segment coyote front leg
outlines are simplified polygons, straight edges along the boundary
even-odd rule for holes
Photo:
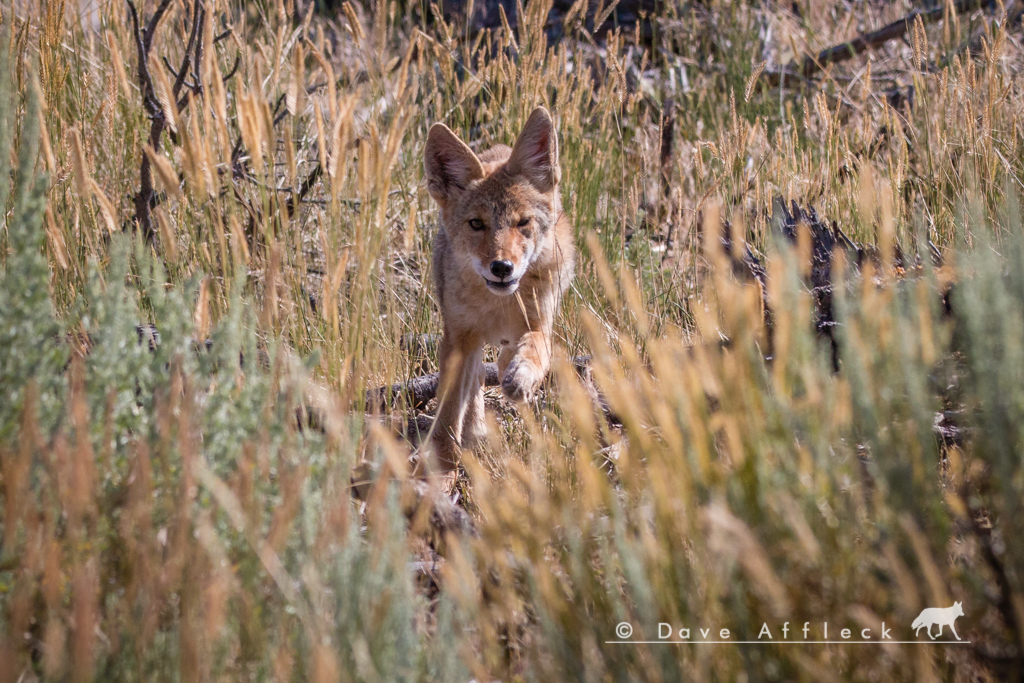
[[[482,362],[482,346],[476,339],[470,338],[453,339],[446,333],[442,339],[439,351],[440,371],[438,392],[439,404],[433,438],[438,464],[443,472],[454,470],[458,463],[458,452],[460,447],[473,445],[485,431],[483,397],[484,376]]]
[[[516,401],[530,399],[541,385],[550,367],[550,348],[551,332],[548,328],[541,331],[530,331],[522,335],[515,347],[506,347],[499,357],[499,372],[503,393],[509,398]]]

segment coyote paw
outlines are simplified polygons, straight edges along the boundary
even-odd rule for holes
[[[460,448],[451,435],[439,430],[434,432],[433,441],[433,467],[436,467],[439,472],[444,473],[452,471],[456,469],[460,460]]]
[[[507,368],[501,384],[504,395],[512,401],[528,401],[533,397],[543,378],[539,371],[533,363],[522,358],[514,358]]]

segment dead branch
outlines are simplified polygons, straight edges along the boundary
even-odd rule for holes
[[[294,216],[296,204],[301,203],[310,191],[322,172],[322,168],[318,162],[301,185],[297,193],[289,196],[286,200],[285,205],[288,217],[291,218]]]
[[[403,404],[408,407],[417,410],[423,410],[430,401],[437,396],[439,381],[439,373],[430,373],[385,387],[368,390],[365,395],[368,410],[386,410]],[[489,387],[500,386],[500,379],[496,362],[483,363],[485,374],[484,386]],[[579,356],[572,359],[573,366],[580,376],[586,377],[590,367],[591,356]]]
[[[156,30],[172,0],[161,0],[160,4],[144,28],[140,28],[141,24],[137,8],[132,0],[127,0],[135,38],[138,63],[138,78],[145,111],[151,123],[148,144],[154,150],[159,149],[160,139],[167,124],[166,115],[156,96],[149,68],[149,59]],[[203,45],[203,33],[202,28],[206,15],[202,0],[194,0],[192,7],[192,24],[181,66],[175,71],[164,58],[164,65],[175,77],[171,95],[171,105],[181,109],[193,98],[201,96],[203,90],[200,73]],[[155,197],[151,165],[148,156],[143,152],[140,167],[140,188],[135,197],[135,222],[147,243],[152,243],[155,236],[151,215]],[[178,96],[185,85],[190,90],[192,97],[186,96],[179,100]],[[186,82],[191,67],[192,83]]]
[[[945,6],[941,4],[933,9],[916,10],[876,31],[860,35],[850,41],[835,45],[823,50],[816,55],[806,55],[801,62],[795,59],[781,70],[766,71],[763,76],[771,86],[779,86],[786,78],[805,79],[825,70],[827,66],[843,62],[856,57],[870,49],[875,49],[893,40],[902,38],[910,31],[913,24],[919,20],[926,25],[942,20],[945,14]],[[959,0],[952,5],[951,11],[957,14],[968,13],[990,4],[990,0]]]

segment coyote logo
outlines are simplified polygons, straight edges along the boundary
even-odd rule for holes
[[[928,636],[933,640],[942,635],[943,626],[948,625],[953,633],[957,640],[961,640],[954,627],[954,623],[957,618],[964,615],[962,602],[958,601],[948,608],[925,608],[914,621],[911,627],[915,629],[915,636],[919,635],[920,629],[927,627]],[[931,629],[932,625],[938,625],[939,629],[937,636],[932,634]]]

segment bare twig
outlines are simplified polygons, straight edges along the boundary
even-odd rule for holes
[[[671,251],[674,225],[671,202],[674,129],[675,125],[675,101],[670,98],[665,103],[662,114],[660,148],[661,194],[659,205],[659,222],[665,222],[667,218],[668,226],[665,236],[665,250],[662,257],[663,264]]]
[[[196,0],[193,6],[192,26],[185,53],[172,90],[172,96],[176,101],[176,105],[179,112],[185,109],[194,98],[198,98],[202,93],[201,77],[198,71],[201,65],[202,47],[202,28],[205,15],[205,11],[200,4],[201,0]],[[179,94],[183,86],[188,86],[189,93],[179,99]],[[187,82],[186,78],[190,65],[192,70],[192,83]]]
[[[148,70],[149,49],[152,43],[152,35],[160,18],[169,4],[169,0],[163,1],[144,31],[139,29],[140,23],[135,5],[131,0],[127,0],[132,20],[138,56],[139,83],[143,98],[143,104],[151,123],[148,145],[156,150],[166,122],[164,113],[156,99],[151,77]],[[143,153],[140,171],[140,189],[135,198],[135,220],[147,242],[152,242],[154,235],[151,217],[151,203],[154,193],[152,173],[148,156]]]
[[[195,97],[201,96],[203,91],[203,86],[201,72],[204,45],[201,36],[206,16],[206,11],[200,0],[196,0],[195,6],[199,8],[197,21],[195,22],[194,29],[198,32],[200,36],[195,43],[195,57],[192,63],[192,69],[193,83],[192,90]]]
[[[240,65],[241,59],[240,53],[236,57],[234,64],[231,70],[222,78],[223,82],[226,82],[232,78],[238,70]]]
[[[147,25],[143,33],[143,44],[147,57],[151,48],[153,37],[160,21],[171,3],[171,0],[161,0],[160,4],[155,11]],[[135,14],[135,10],[134,6],[129,0],[129,5],[131,6],[133,15]]]
[[[159,104],[156,100],[147,62],[148,54],[147,41],[145,37],[145,31],[141,30],[139,18],[135,5],[131,0],[127,0],[132,22],[138,57],[139,85],[143,95],[143,102],[148,114],[151,119],[162,114]]]
[[[148,64],[154,37],[160,22],[172,0],[162,0],[145,27],[140,29],[140,20],[136,6],[132,0],[127,1],[134,31],[138,61],[138,75],[145,111],[151,123],[148,144],[154,150],[159,149],[160,139],[167,124],[166,115],[156,96]],[[200,72],[203,46],[203,33],[202,28],[206,15],[202,0],[194,0],[192,7],[192,26],[181,65],[176,71],[166,59],[162,59],[165,66],[175,77],[171,95],[173,104],[179,111],[188,106],[191,100],[202,95],[202,85]],[[135,223],[142,232],[144,239],[150,244],[155,238],[151,215],[155,197],[150,157],[143,153],[140,166],[140,188],[134,199],[135,209]],[[191,96],[179,97],[182,88],[187,86]],[[192,83],[186,79],[191,67]]]
[[[293,217],[296,204],[302,202],[322,173],[322,166],[318,163],[303,182],[296,194],[287,198],[285,205],[289,219]]]

